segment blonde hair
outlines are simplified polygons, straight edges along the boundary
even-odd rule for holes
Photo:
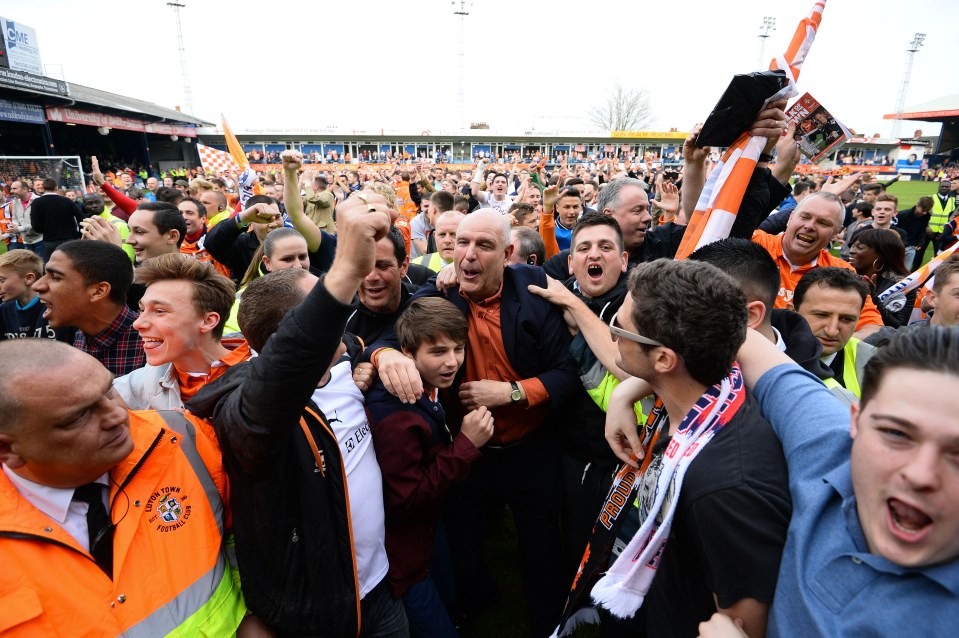
[[[364,190],[371,190],[383,196],[386,200],[387,204],[390,209],[396,210],[397,198],[395,189],[387,183],[380,181],[375,181],[364,186]]]
[[[195,178],[190,180],[188,189],[191,196],[196,195],[200,190],[213,191],[215,186],[209,181],[203,178]]]
[[[44,271],[42,259],[30,250],[22,249],[15,249],[0,255],[0,268],[4,268],[14,272],[22,277],[32,273],[38,278],[42,277]]]

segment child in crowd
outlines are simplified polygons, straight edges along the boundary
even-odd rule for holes
[[[29,250],[16,249],[0,255],[0,316],[0,340],[23,338],[43,338],[56,339],[72,344],[74,331],[70,329],[55,330],[50,327],[45,317],[46,306],[41,302],[38,295],[33,289],[33,283],[43,275],[43,263],[41,257]]]
[[[403,353],[414,361],[423,383],[424,394],[415,404],[406,404],[388,393],[380,380],[375,383],[368,394],[366,406],[372,430],[374,445],[383,475],[386,518],[386,549],[390,564],[389,577],[394,596],[402,597],[413,636],[457,636],[456,632],[430,574],[431,558],[443,561],[443,542],[434,543],[443,497],[454,483],[466,477],[473,462],[481,456],[479,450],[493,434],[493,417],[485,406],[466,414],[459,433],[450,432],[446,424],[444,411],[438,400],[438,392],[451,386],[464,360],[468,326],[466,318],[452,303],[440,298],[422,298],[412,302],[396,322],[396,334]]]

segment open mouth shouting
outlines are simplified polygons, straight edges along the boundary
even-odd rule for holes
[[[916,543],[922,540],[931,532],[933,525],[933,520],[926,512],[914,506],[895,498],[890,498],[886,501],[887,507],[887,526],[892,535],[900,541],[908,543]]]
[[[594,263],[587,266],[587,275],[590,280],[595,283],[601,282],[604,273],[604,269],[601,263]]]
[[[460,278],[463,283],[475,283],[479,278],[481,274],[480,270],[473,267],[461,266],[460,271]]]

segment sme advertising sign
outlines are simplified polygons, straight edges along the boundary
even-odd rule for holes
[[[17,70],[38,75],[44,75],[44,70],[42,65],[36,32],[33,28],[2,17],[0,17],[0,26],[2,26],[2,34],[5,41],[8,61],[10,69]]]

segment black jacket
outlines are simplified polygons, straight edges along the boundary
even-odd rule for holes
[[[254,232],[238,226],[235,218],[228,218],[217,224],[207,232],[204,244],[205,249],[215,259],[229,268],[233,280],[239,282],[243,277],[253,258],[254,254],[260,245],[260,240]]]
[[[822,345],[812,332],[806,320],[798,313],[784,309],[773,309],[770,317],[772,326],[779,331],[786,346],[785,354],[807,371],[813,374],[818,378],[824,380],[832,377],[834,373],[821,361]]]
[[[564,453],[574,458],[606,468],[614,468],[620,463],[605,439],[606,414],[588,394],[586,384],[594,382],[601,365],[581,332],[573,337],[570,347],[570,354],[576,366],[581,382],[579,387],[560,403],[556,411],[556,433]],[[585,298],[574,285],[575,277],[568,280],[565,285],[599,317],[608,324],[623,302],[627,293],[627,275],[623,272],[614,288],[598,298]]]
[[[247,605],[261,620],[284,633],[327,637],[356,636],[360,623],[357,585],[346,488],[346,474],[337,440],[318,407],[310,399],[327,366],[323,362],[331,361],[341,341],[347,318],[355,307],[335,301],[320,282],[301,304],[288,312],[258,358],[232,367],[221,379],[203,388],[186,406],[195,415],[213,421],[231,484],[230,500],[236,543],[236,555]],[[320,461],[311,449],[310,438],[315,444]]]
[[[65,197],[55,194],[47,194],[35,198],[32,202],[30,213],[31,224],[35,232],[42,233],[45,241],[60,241],[76,239],[80,238],[79,222],[82,218],[82,214],[72,201]]]
[[[396,311],[388,314],[374,313],[358,301],[356,311],[350,315],[346,328],[349,333],[357,336],[367,345],[374,343],[388,330],[393,329],[397,320],[409,304],[412,292],[411,287],[401,283],[401,296],[399,305]]]

